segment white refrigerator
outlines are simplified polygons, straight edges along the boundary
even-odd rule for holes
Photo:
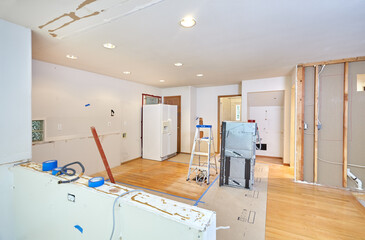
[[[176,155],[177,147],[177,106],[173,105],[155,104],[151,105],[143,105],[143,130],[142,153],[142,158],[147,159],[161,161],[173,156]]]

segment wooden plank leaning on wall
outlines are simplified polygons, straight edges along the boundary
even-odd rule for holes
[[[296,101],[297,105],[297,118],[296,141],[296,178],[295,180],[299,181],[303,181],[304,179],[303,171],[304,157],[303,145],[304,143],[304,86],[305,74],[304,67],[300,66],[297,69],[297,97]]]
[[[347,187],[347,168],[348,156],[347,152],[348,132],[348,85],[349,87],[348,78],[348,67],[349,63],[345,61],[344,66],[344,90],[343,111],[343,182],[343,187]]]
[[[318,174],[318,116],[319,110],[318,105],[319,91],[319,82],[318,65],[314,66],[315,69],[314,74],[315,74],[314,81],[314,139],[313,144],[314,142],[313,153],[313,182],[317,184]]]

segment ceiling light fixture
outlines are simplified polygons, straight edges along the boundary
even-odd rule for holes
[[[173,64],[177,67],[179,67],[183,66],[183,63],[178,62],[178,63]]]
[[[114,49],[116,46],[114,44],[110,43],[104,43],[103,46],[108,49]]]
[[[196,74],[197,77],[203,77],[204,75],[200,73],[201,74]]]
[[[180,21],[180,25],[186,28],[188,28],[193,27],[196,23],[195,19],[191,16],[187,16],[185,17]]]
[[[74,55],[68,54],[65,56],[70,59],[74,60],[78,59],[78,57]]]
[[[166,81],[164,80],[158,80],[162,83]]]
[[[123,74],[128,75],[130,75],[132,73],[128,71],[124,71]]]

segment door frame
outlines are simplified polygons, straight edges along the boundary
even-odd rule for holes
[[[177,117],[177,149],[177,153],[180,153],[181,151],[181,95],[178,95],[174,96],[163,96],[163,102],[165,105],[165,99],[172,98],[178,98],[179,100],[179,104],[175,106],[178,106],[177,109],[178,116]]]
[[[236,94],[234,95],[219,95],[218,98],[218,105],[217,103],[218,108],[217,125],[217,153],[220,153],[220,144],[221,140],[220,131],[220,99],[222,98],[235,97],[242,96],[242,94]],[[242,116],[242,97],[241,99],[241,118]]]

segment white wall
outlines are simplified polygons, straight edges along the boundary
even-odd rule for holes
[[[202,117],[205,125],[212,125],[213,129],[213,133],[215,146],[217,152],[217,139],[218,123],[217,125],[218,117],[218,96],[227,95],[234,95],[241,94],[240,84],[235,84],[233,85],[229,85],[210,87],[205,87],[197,88],[197,102],[196,100],[197,108],[197,116]]]
[[[189,86],[184,87],[166,88],[161,89],[162,96],[181,96],[181,152],[190,153],[195,129],[194,127],[195,121],[196,111],[195,107],[196,95],[196,88]]]
[[[0,111],[2,115],[0,122],[1,126],[0,151],[0,239],[9,240],[14,239],[12,195],[13,185],[13,175],[9,170],[13,162],[31,158],[31,30],[4,21],[0,19],[0,33],[1,31],[0,43]]]
[[[247,121],[248,117],[247,94],[250,92],[257,92],[274,91],[285,90],[284,105],[284,142],[283,163],[289,164],[290,162],[290,103],[291,77],[277,77],[275,78],[268,78],[262,79],[246,80],[242,81],[242,121]]]
[[[141,153],[141,109],[142,93],[160,95],[160,89],[140,84],[93,73],[33,60],[33,85],[32,108],[33,119],[46,119],[46,140],[50,143],[37,144],[33,146],[33,161],[40,162],[51,159],[56,159],[60,161],[60,165],[74,161],[80,161],[84,163],[88,174],[94,173],[104,169],[93,138],[87,138],[91,135],[90,126],[95,126],[99,135],[105,135],[100,139],[111,167],[117,166],[122,162],[139,157]],[[120,137],[123,132],[128,133],[126,138]],[[115,116],[111,117],[111,109],[115,110]]]
[[[254,119],[258,125],[260,137],[263,144],[267,144],[267,150],[257,150],[256,153],[258,155],[274,157],[283,157],[283,123],[284,125],[283,116],[283,107],[279,106],[258,106],[254,107],[250,107],[249,116],[250,119]]]

